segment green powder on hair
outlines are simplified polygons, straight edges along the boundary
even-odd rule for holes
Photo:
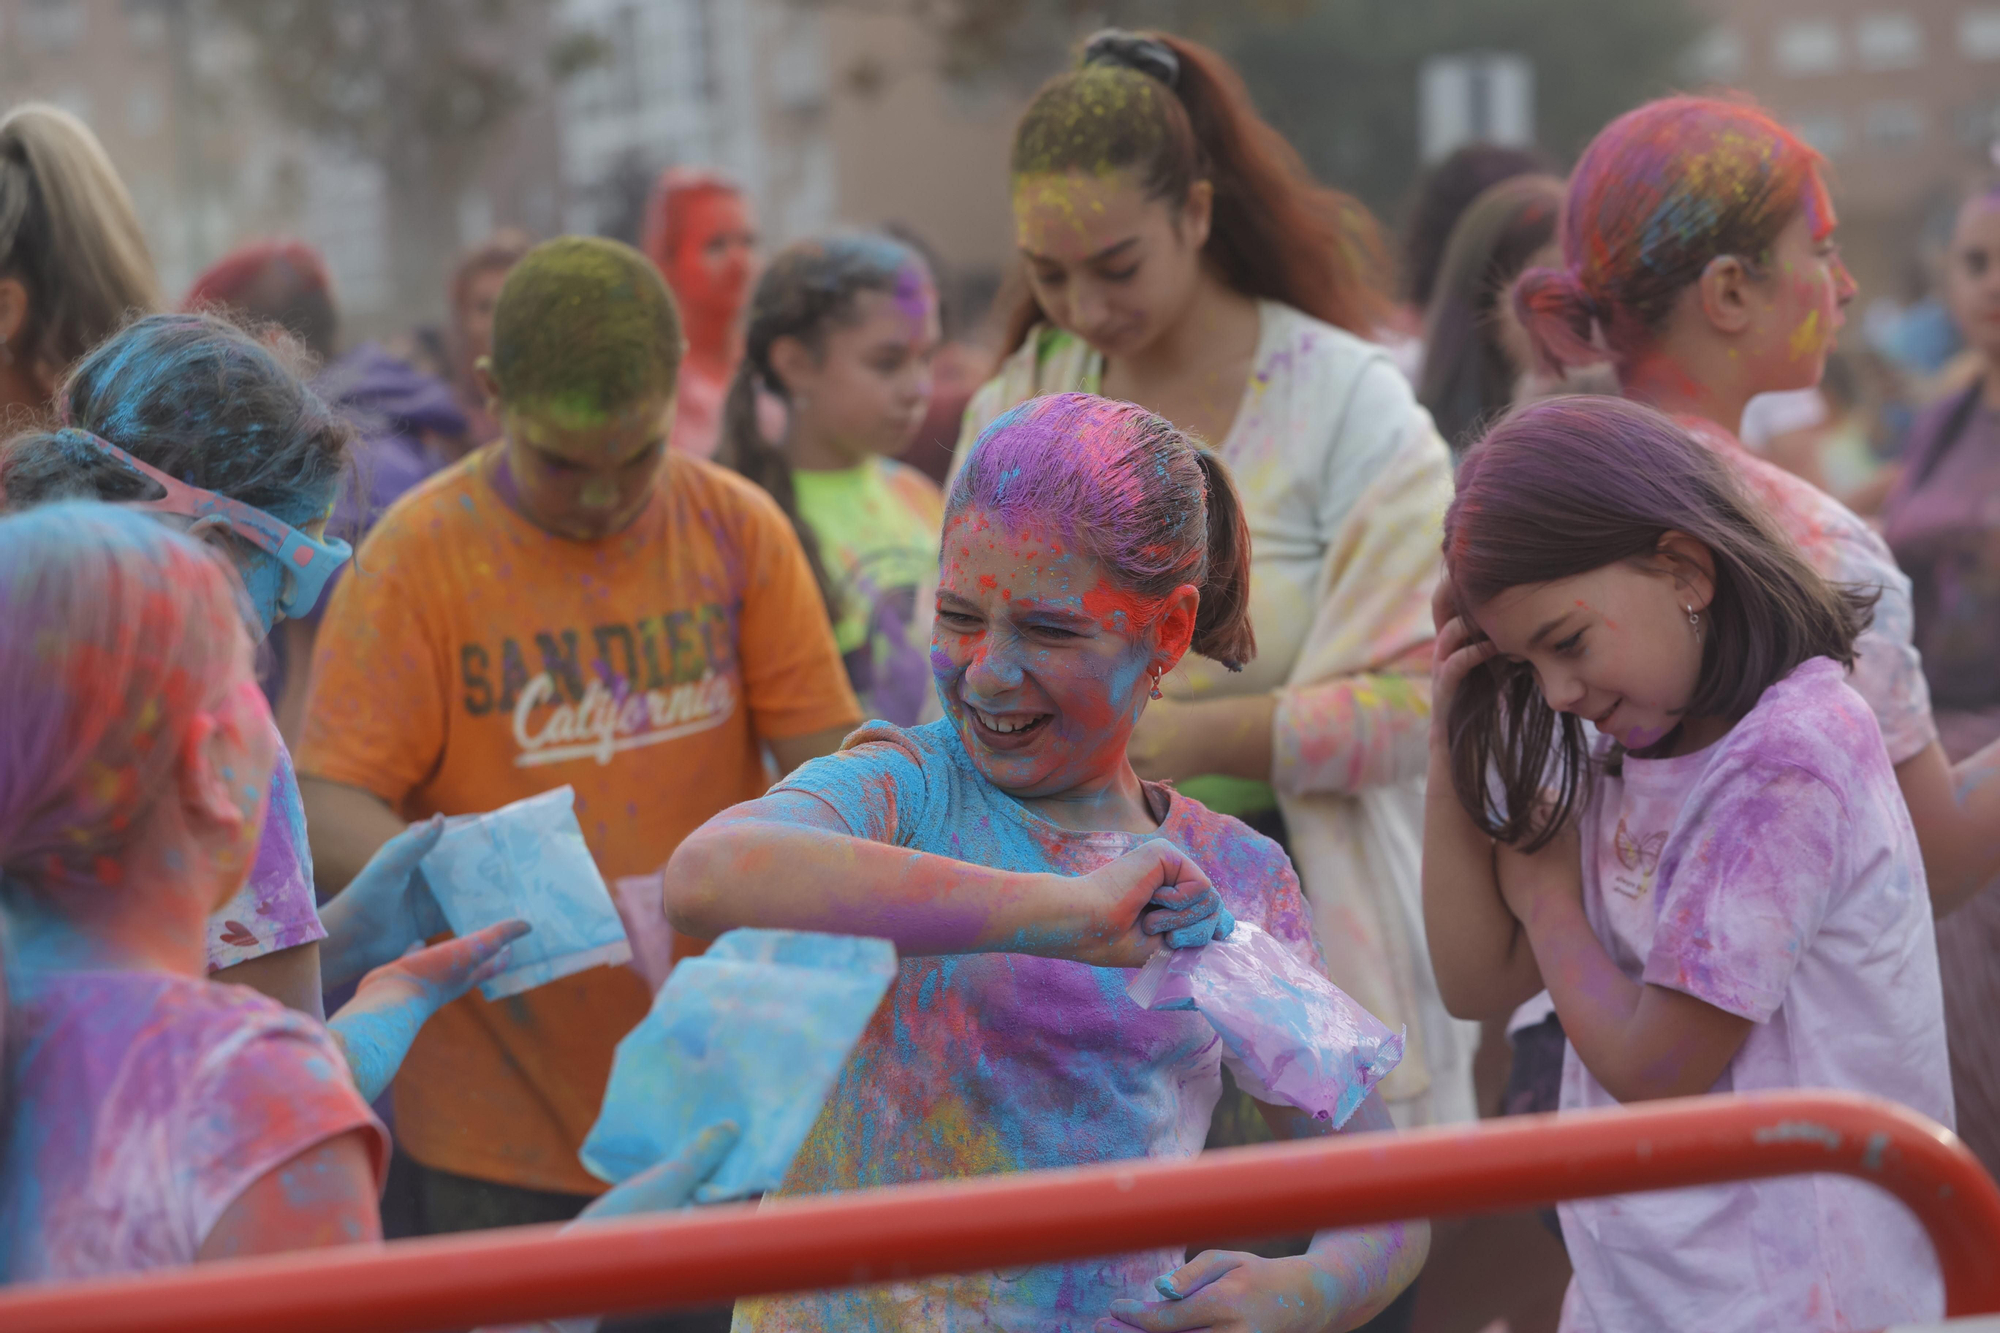
[[[1015,176],[1065,173],[1077,169],[1097,176],[1136,166],[1145,171],[1168,154],[1165,150],[1175,131],[1174,118],[1186,119],[1172,91],[1148,75],[1117,66],[1095,65],[1056,76],[1043,86],[1018,126],[1010,169]]]
[[[674,393],[683,350],[681,320],[672,296],[653,264],[636,249],[610,239],[572,236],[555,238],[531,249],[509,273],[495,308],[491,364],[501,400],[509,409],[530,413],[567,429],[598,426],[643,402]]]

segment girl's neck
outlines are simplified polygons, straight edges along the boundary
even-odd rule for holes
[[[684,330],[688,344],[684,363],[712,380],[727,381],[740,354],[736,310],[688,304],[683,307]]]
[[[1144,786],[1128,761],[1122,758],[1111,772],[1056,794],[1016,799],[1060,827],[1079,832],[1119,831],[1143,834],[1156,832],[1163,820],[1153,812]]]
[[[1260,331],[1257,301],[1233,289],[1204,263],[1201,267],[1194,291],[1182,313],[1157,338],[1131,356],[1105,359],[1105,379],[1139,385],[1204,383],[1224,378],[1224,369],[1233,370],[1253,356]],[[1237,382],[1227,404],[1232,411],[1243,387]]]
[[[96,970],[141,971],[200,977],[205,969],[208,912],[202,906],[207,897],[188,884],[145,871],[129,871],[116,885],[90,884],[34,892],[11,886],[3,900],[17,958],[25,970],[42,972]]]
[[[795,470],[824,472],[849,470],[860,466],[871,457],[870,452],[840,440],[833,432],[826,430],[810,411],[802,412],[794,410],[787,429],[784,448]]]
[[[1758,390],[1739,381],[1730,357],[1678,354],[1655,347],[1620,367],[1620,381],[1625,397],[1648,404],[1671,416],[1690,416],[1709,420],[1735,435],[1739,432],[1744,409]]]

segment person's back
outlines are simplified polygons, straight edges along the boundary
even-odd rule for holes
[[[0,520],[0,614],[12,631],[0,641],[0,740],[10,760],[0,778],[0,900],[11,936],[4,1157],[0,1157],[0,1278],[10,1282],[92,1277],[222,1257],[368,1239],[380,1234],[375,1198],[386,1171],[388,1140],[350,1079],[342,1053],[322,1026],[248,989],[202,980],[208,913],[244,880],[265,814],[277,739],[251,674],[234,579],[220,560],[142,513],[92,503],[52,505]]]
[[[0,1162],[0,1282],[72,1280],[193,1263],[221,1216],[252,1184],[312,1143],[364,1128],[378,1172],[387,1170],[387,1143],[351,1086],[343,1059],[323,1028],[252,990],[188,977],[108,968],[20,975],[10,1018],[12,1109]]]

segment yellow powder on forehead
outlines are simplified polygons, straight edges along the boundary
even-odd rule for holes
[[[1152,77],[1120,66],[1096,65],[1062,75],[1046,84],[1023,117],[1017,131],[1011,164],[1014,176],[1060,174],[1075,170],[1103,176],[1155,160],[1168,138],[1173,93]]]

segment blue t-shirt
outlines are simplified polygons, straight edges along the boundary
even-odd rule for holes
[[[1187,1158],[1201,1150],[1221,1088],[1222,1044],[1199,1013],[1145,1011],[1125,994],[1132,972],[1011,952],[906,959],[787,1178],[783,1192],[797,1194],[1142,1158]],[[951,722],[906,729],[877,722],[852,735],[841,752],[803,765],[777,789],[812,794],[839,814],[853,835],[1008,871],[1082,875],[1155,836],[1170,840],[1203,868],[1237,919],[1253,922],[1323,969],[1296,878],[1282,848],[1243,825],[1163,786],[1147,784],[1153,809],[1167,812],[1156,834],[1074,831],[1058,826],[989,783],[971,763]],[[1166,1249],[1108,1258],[738,1303],[737,1329],[1090,1329],[1117,1297],[1156,1299],[1151,1280],[1181,1264],[1181,1251]]]

